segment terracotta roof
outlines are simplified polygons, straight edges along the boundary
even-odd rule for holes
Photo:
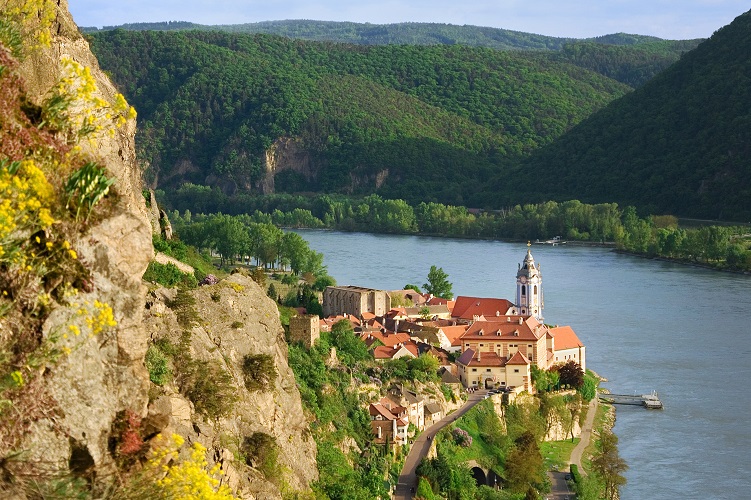
[[[368,321],[374,319],[375,319],[376,315],[372,313],[366,311],[361,313],[361,316],[363,320]]]
[[[476,316],[495,317],[493,316],[504,315],[515,305],[506,299],[459,296],[451,313],[453,317],[467,320],[471,320]]]
[[[467,366],[478,367],[501,367],[507,365],[505,357],[498,356],[498,354],[494,352],[481,352],[477,353],[480,355],[479,360],[477,355],[475,355]]]
[[[373,351],[374,359],[391,359],[396,350],[391,347],[387,346],[377,346]]]
[[[446,326],[440,327],[440,329],[448,339],[451,344],[452,344],[462,336],[467,331],[468,327],[467,325],[458,325],[456,326]]]
[[[507,364],[514,365],[529,365],[530,363],[529,359],[525,355],[520,352],[522,351],[518,351],[508,360]]]
[[[369,407],[369,412],[371,416],[381,416],[387,420],[393,420],[397,417],[390,411],[386,407],[379,403],[371,403]]]
[[[553,336],[555,340],[554,347],[555,345],[555,350],[560,350],[580,347],[584,346],[570,326],[563,326],[561,327],[550,328],[550,332]]]
[[[548,328],[541,324],[532,316],[527,317],[513,316],[501,316],[503,317],[489,319],[482,321],[477,321],[472,324],[461,338],[462,341],[469,340],[533,340],[535,341],[546,335]]]

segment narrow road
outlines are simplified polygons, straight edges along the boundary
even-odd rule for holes
[[[580,441],[572,451],[569,461],[569,464],[576,464],[581,475],[586,475],[586,471],[583,469],[581,461],[584,451],[590,443],[594,419],[597,413],[598,397],[595,397],[590,401],[587,416],[580,435],[581,439]]]
[[[577,464],[580,474],[586,475],[586,471],[582,467],[581,460],[584,452],[590,442],[591,438],[594,419],[597,411],[598,399],[596,396],[589,404],[587,415],[580,436],[580,441],[572,451],[568,464]],[[551,491],[546,498],[550,500],[567,500],[574,497],[573,493],[571,492],[565,479],[568,471],[561,472],[550,470],[547,474],[551,482]]]
[[[423,432],[413,443],[407,457],[397,485],[396,491],[393,498],[397,500],[409,500],[413,498],[413,493],[417,486],[416,468],[424,457],[426,456],[432,444],[432,439],[441,429],[457,419],[485,397],[487,390],[481,390],[469,395],[467,402],[461,407],[434,424]]]

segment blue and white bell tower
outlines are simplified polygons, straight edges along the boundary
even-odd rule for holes
[[[517,280],[516,303],[520,315],[525,316],[534,316],[538,321],[543,322],[543,311],[544,305],[542,283],[542,277],[539,264],[536,264],[531,254],[531,243],[527,243],[528,249],[523,263],[519,264],[519,269],[517,273]]]

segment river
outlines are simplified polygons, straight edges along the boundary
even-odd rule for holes
[[[571,325],[587,348],[587,366],[609,380],[605,385],[612,393],[641,394],[657,390],[665,406],[664,410],[647,410],[640,407],[618,406],[615,429],[621,455],[628,463],[627,484],[621,491],[622,500],[663,499],[747,498],[751,489],[751,431],[749,427],[751,408],[751,334],[749,330],[751,306],[751,277],[623,255],[602,248],[534,245],[531,252],[542,268],[545,304],[544,315],[547,324]],[[406,284],[423,285],[431,264],[444,268],[453,284],[453,294],[514,299],[516,268],[525,255],[527,245],[501,242],[300,230],[312,249],[324,253],[324,263],[339,285],[355,285],[383,289],[400,289]]]

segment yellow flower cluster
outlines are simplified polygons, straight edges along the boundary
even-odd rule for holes
[[[52,0],[0,0],[0,12],[2,16],[18,24],[22,31],[24,38],[35,38],[38,44],[32,48],[43,47],[47,47],[50,45],[51,37],[50,29],[56,16],[56,3]]]
[[[54,200],[54,191],[42,171],[32,159],[27,159],[14,166],[14,173],[5,165],[0,165],[0,262],[12,259],[11,255],[18,247],[25,231],[33,231],[39,229],[48,229],[55,221],[51,214],[50,208]]]
[[[90,330],[90,337],[97,335],[109,328],[117,325],[111,306],[96,299],[93,304],[93,310],[90,314],[87,309],[92,307],[91,303],[87,301],[77,311],[77,315],[85,317],[86,324]],[[77,336],[81,333],[78,326],[74,325],[69,325],[69,330]]]
[[[62,62],[63,66],[63,77],[56,86],[54,94],[66,103],[65,108],[75,108],[75,113],[68,112],[67,119],[72,130],[79,137],[95,135],[106,129],[111,136],[115,134],[115,127],[122,127],[128,120],[136,118],[136,110],[128,104],[123,95],[118,93],[111,104],[101,97],[90,69],[70,59],[65,58]]]
[[[181,436],[173,434],[170,441],[159,447],[154,451],[151,458],[145,468],[155,471],[160,469],[166,475],[155,482],[164,498],[179,500],[227,500],[235,498],[226,485],[220,485],[220,480],[216,477],[221,474],[219,463],[207,471],[206,448],[198,443],[193,443],[190,459],[178,462],[177,458],[179,448],[184,444],[184,440]],[[156,439],[165,440],[160,435]],[[169,464],[170,460],[177,463]]]

